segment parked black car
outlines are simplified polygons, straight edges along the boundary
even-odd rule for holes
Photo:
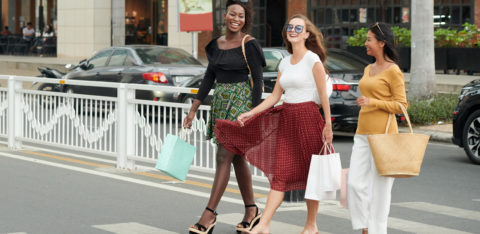
[[[478,80],[474,80],[463,87],[458,98],[458,103],[453,113],[453,135],[452,142],[460,147],[463,147],[467,155],[471,161],[477,164],[480,164],[480,92],[480,79]]]
[[[181,49],[163,46],[149,45],[130,45],[119,47],[111,47],[100,51],[90,58],[76,66],[64,76],[65,79],[95,81],[127,83],[156,85],[180,87],[189,87],[191,82],[203,76],[206,69],[200,62],[188,53]],[[112,88],[91,87],[74,85],[65,86],[63,91],[75,93],[108,96],[117,96],[116,89]],[[158,91],[136,90],[136,97],[139,99],[161,101],[177,101],[179,94]]]

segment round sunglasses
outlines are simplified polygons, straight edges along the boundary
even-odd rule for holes
[[[295,25],[295,26],[291,24],[287,24],[285,28],[286,32],[290,32],[295,31],[296,33],[300,33],[303,32],[304,26],[302,25]]]

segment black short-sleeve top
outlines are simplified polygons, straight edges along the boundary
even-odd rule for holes
[[[211,89],[215,81],[219,83],[234,83],[248,81],[249,79],[249,72],[242,50],[241,46],[235,48],[223,50],[218,47],[217,38],[214,38],[205,48],[206,53],[209,63],[204,78],[197,94],[196,99],[203,101]],[[252,103],[254,107],[260,103],[262,91],[263,68],[266,64],[263,52],[261,47],[257,40],[253,39],[245,43],[245,51],[248,63],[251,69],[253,80]]]

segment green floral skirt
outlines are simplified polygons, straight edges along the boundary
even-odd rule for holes
[[[247,112],[252,109],[252,89],[249,82],[245,81],[246,82],[230,83],[216,83],[216,87],[214,91],[207,131],[207,138],[212,139],[213,137],[214,142],[218,144],[214,132],[215,124],[217,119],[225,119],[235,121],[240,114]]]

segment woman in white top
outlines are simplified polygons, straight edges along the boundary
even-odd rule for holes
[[[329,101],[327,94],[326,75],[324,65],[326,54],[323,44],[323,36],[305,16],[299,14],[291,17],[282,33],[287,49],[292,54],[281,61],[276,83],[272,94],[259,105],[250,111],[239,116],[238,121],[218,120],[215,131],[217,138],[226,149],[243,156],[253,165],[262,170],[270,181],[271,187],[262,219],[257,225],[252,225],[251,233],[269,233],[269,226],[275,211],[280,205],[283,199],[285,191],[300,190],[305,190],[312,154],[318,154],[324,143],[332,143],[333,137]],[[316,217],[319,201],[307,200],[308,216],[302,233],[318,233],[316,222]],[[279,100],[285,91],[283,104],[272,108]],[[325,117],[324,121],[318,108],[320,103]]]

